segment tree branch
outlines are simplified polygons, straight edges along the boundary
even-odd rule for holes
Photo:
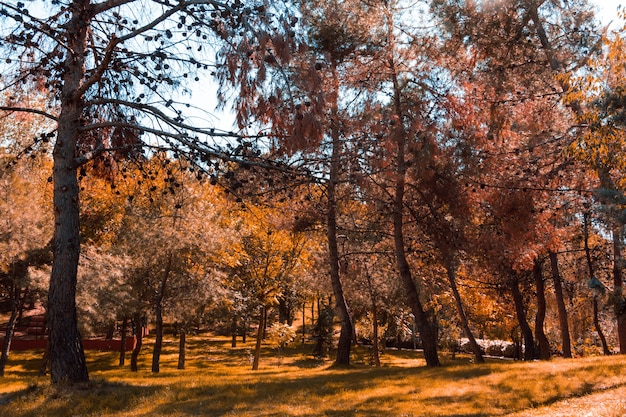
[[[52,120],[56,122],[58,122],[58,118],[55,116],[51,114],[41,110],[30,108],[21,107],[7,106],[0,106],[0,110],[11,112],[20,112],[31,113],[41,115]]]

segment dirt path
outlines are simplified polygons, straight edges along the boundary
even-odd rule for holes
[[[507,415],[504,417],[607,417],[622,417],[626,416],[626,386],[621,387],[587,395],[583,397],[573,398],[559,401],[549,406],[540,407],[536,409],[523,411]]]

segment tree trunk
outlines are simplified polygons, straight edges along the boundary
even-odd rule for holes
[[[258,370],[260,358],[261,351],[261,347],[263,335],[263,329],[265,328],[266,308],[263,304],[260,309],[259,316],[259,325],[257,333],[256,342],[252,366],[252,370]]]
[[[407,260],[404,239],[404,223],[403,219],[404,207],[404,199],[407,171],[409,165],[406,160],[407,134],[403,124],[404,120],[402,108],[402,93],[393,53],[395,49],[395,40],[393,31],[388,31],[388,37],[390,54],[389,59],[389,68],[393,86],[393,114],[395,118],[395,127],[392,134],[396,145],[396,173],[395,192],[393,203],[394,248],[399,275],[405,289],[408,302],[414,316],[417,328],[421,336],[425,359],[428,366],[439,366],[435,320],[425,311],[421,302],[418,289],[415,283]],[[394,27],[393,15],[387,10],[388,28]]]
[[[332,72],[333,80],[331,128],[332,146],[329,176],[327,187],[327,241],[328,245],[331,283],[336,302],[336,307],[339,313],[341,327],[335,364],[341,366],[348,366],[350,362],[351,343],[353,334],[352,322],[344,294],[340,275],[339,256],[337,237],[337,206],[336,185],[338,185],[341,160],[341,143],[338,122],[338,97],[339,85],[336,61],[332,66]]]
[[[50,365],[51,380],[54,384],[64,382],[72,383],[85,382],[89,380],[81,337],[78,329],[75,297],[76,293],[77,271],[80,251],[79,194],[77,175],[76,147],[80,133],[81,119],[84,107],[84,98],[82,94],[77,94],[85,77],[86,40],[92,9],[90,1],[74,1],[69,11],[72,15],[66,25],[66,57],[63,67],[64,71],[60,96],[60,111],[57,128],[57,137],[53,152],[53,200],[55,220],[54,227],[54,259],[50,281],[48,298]]]
[[[233,319],[231,325],[231,347],[236,349],[237,345],[237,333],[238,325],[237,316],[233,314]]]
[[[613,232],[613,250],[614,254],[613,271],[613,295],[615,302],[615,314],[617,321],[617,328],[619,345],[620,349],[619,354],[626,354],[626,304],[623,291],[622,265],[623,261],[622,252],[622,226],[615,226]]]
[[[535,261],[533,272],[536,287],[537,309],[535,320],[535,337],[539,346],[539,359],[544,360],[549,359],[551,354],[549,342],[544,331],[544,325],[546,313],[545,283],[543,279],[542,266],[539,261]]]
[[[183,370],[185,369],[186,351],[186,328],[183,326],[180,331],[179,346],[178,368],[176,369]]]
[[[292,310],[291,303],[284,297],[280,297],[278,307],[279,319],[279,323],[283,324],[287,324],[292,327],[293,324],[293,319],[294,313]]]
[[[307,302],[303,301],[302,306],[302,344],[304,345],[306,341],[306,324],[305,320],[306,308],[306,303]]]
[[[113,320],[107,325],[107,328],[105,336],[105,340],[112,340],[114,336],[115,332],[115,326],[116,322],[117,321]]]
[[[593,320],[595,329],[601,341],[602,346],[604,355],[610,355],[611,352],[608,346],[607,342],[600,325],[598,311],[598,304],[597,297],[595,294],[593,297]]]
[[[483,363],[485,362],[482,351],[473,334],[469,325],[469,321],[467,318],[461,297],[456,284],[456,265],[454,259],[448,259],[446,262],[446,266],[447,274],[451,290],[452,290],[455,301],[457,312],[458,313],[462,328],[469,341],[470,346],[474,354],[476,363]]]
[[[587,211],[583,213],[583,227],[584,247],[585,255],[589,273],[590,284],[592,284],[592,291],[596,292],[597,291],[604,293],[604,288],[601,284],[597,289],[595,282],[595,273],[589,245],[589,221],[590,213]],[[593,320],[595,329],[601,341],[604,355],[610,355],[611,353],[604,334],[600,325],[598,313],[598,304],[597,295],[594,293],[592,302],[593,308]]]
[[[510,286],[515,307],[517,317],[524,341],[524,360],[526,361],[533,360],[535,356],[534,347],[533,333],[528,323],[524,307],[523,298],[519,288],[519,283],[516,277],[510,282]]]
[[[159,291],[155,300],[155,341],[153,349],[152,364],[152,372],[157,374],[160,370],[160,356],[162,348],[163,338],[163,300],[167,284],[171,269],[173,255],[169,252],[167,259]]]
[[[119,356],[119,366],[123,366],[125,365],[126,343],[126,336],[127,331],[128,321],[127,317],[124,317],[122,321],[121,329],[120,331],[121,335],[120,340],[121,340]]]
[[[373,339],[372,341],[373,357],[375,367],[380,367],[379,342],[379,336],[378,332],[379,328],[378,323],[378,313],[377,294],[376,289],[371,279],[368,267],[364,263],[364,271],[371,303],[372,313],[372,325]],[[356,336],[355,339],[356,342]]]
[[[21,306],[20,300],[22,291],[20,286],[14,282],[13,286],[12,309],[10,319],[7,325],[2,351],[0,357],[0,377],[4,377],[5,368],[8,361],[11,343]]]
[[[372,300],[372,304],[373,338],[373,347],[372,345],[373,353],[374,367],[381,367],[380,356],[379,344],[378,313],[378,309],[375,300]]]
[[[136,343],[131,355],[131,371],[136,372],[138,371],[138,359],[141,348],[142,347],[143,339],[142,316],[140,312],[135,314],[134,319],[136,331]]]
[[[568,316],[563,295],[562,282],[558,266],[558,259],[556,253],[550,251],[549,255],[551,266],[552,274],[559,319],[559,323],[563,353],[564,357],[568,358],[572,357],[570,334],[568,322]]]

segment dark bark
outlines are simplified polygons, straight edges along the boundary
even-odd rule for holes
[[[451,259],[446,261],[446,267],[448,279],[455,301],[457,312],[458,313],[462,328],[469,341],[470,346],[474,355],[476,363],[485,363],[481,348],[478,344],[471,330],[462,300],[456,284],[456,263]]]
[[[123,317],[120,333],[121,333],[120,339],[121,341],[119,356],[119,366],[123,366],[125,365],[126,343],[127,329],[128,325],[128,321],[127,317]]]
[[[379,336],[378,313],[378,309],[377,296],[376,289],[371,279],[371,276],[367,267],[368,266],[364,266],[365,272],[365,277],[367,282],[368,290],[370,297],[372,316],[372,329],[373,335],[372,346],[374,366],[379,368],[381,364],[380,361]]]
[[[585,256],[588,268],[590,283],[594,285],[592,289],[594,292],[597,291],[604,293],[604,289],[601,285],[599,288],[595,288],[595,274],[594,267],[591,255],[591,250],[589,246],[589,219],[590,215],[588,211],[583,214],[583,228],[584,246]],[[604,355],[610,355],[611,353],[606,338],[600,325],[598,310],[598,298],[596,294],[594,294],[592,302],[593,310],[593,318],[594,326],[602,345]]]
[[[177,369],[182,370],[186,369],[185,368],[186,354],[186,328],[183,326],[180,331],[179,342],[179,348],[178,365]]]
[[[398,271],[405,290],[409,306],[414,316],[416,325],[421,337],[425,360],[428,366],[439,366],[437,347],[437,336],[435,319],[429,313],[424,310],[418,289],[413,279],[406,253],[404,235],[404,200],[407,172],[409,165],[406,160],[408,134],[403,126],[404,114],[402,110],[402,93],[395,60],[393,53],[389,57],[388,65],[393,88],[393,111],[396,121],[392,139],[396,146],[396,166],[393,202],[393,216],[394,249]],[[395,40],[393,31],[388,32],[389,51],[395,51]],[[392,13],[387,9],[388,28],[395,27]]]
[[[105,340],[112,340],[114,336],[115,330],[115,319],[108,324],[105,337]]]
[[[535,320],[535,337],[537,341],[539,349],[539,359],[545,360],[549,359],[551,355],[549,342],[544,331],[544,327],[546,311],[545,283],[543,279],[542,266],[540,262],[536,261],[534,266],[533,273],[536,288],[537,310]]]
[[[142,347],[143,341],[143,337],[142,314],[139,312],[137,312],[134,317],[135,328],[136,330],[135,334],[136,338],[136,343],[131,355],[131,361],[130,368],[131,366],[131,371],[136,372],[138,371],[138,358]]]
[[[13,295],[11,303],[12,305],[11,315],[7,327],[3,344],[2,351],[0,355],[0,377],[4,377],[5,368],[8,360],[12,338],[14,334],[16,324],[21,308],[21,304],[20,300],[22,292],[20,286],[15,283],[13,285]]]
[[[559,324],[563,354],[564,357],[568,358],[572,357],[570,333],[569,328],[567,311],[563,294],[562,282],[558,265],[558,259],[556,253],[550,251],[549,255],[556,300],[559,319]]]
[[[518,279],[516,278],[511,280],[510,285],[512,295],[516,312],[516,314],[524,342],[524,354],[523,356],[525,361],[533,360],[535,357],[535,353],[533,336],[533,332],[528,323],[522,295],[520,291]]]
[[[163,300],[167,286],[167,284],[171,270],[173,254],[169,253],[167,258],[165,267],[159,290],[155,300],[155,341],[153,349],[152,364],[152,372],[157,374],[160,370],[160,356],[162,348],[163,338]]]
[[[279,301],[278,307],[279,319],[279,323],[283,324],[287,324],[292,327],[294,319],[294,312],[291,305],[291,302],[284,297],[280,297],[278,301]]]
[[[333,89],[331,127],[332,146],[329,176],[327,187],[327,206],[326,221],[331,283],[341,325],[335,364],[341,366],[348,366],[350,362],[350,355],[353,332],[352,323],[344,293],[340,275],[339,254],[337,238],[337,203],[336,186],[339,180],[341,147],[341,143],[338,122],[338,96],[339,86],[337,70],[337,64],[333,63],[332,73],[333,77]]]
[[[306,341],[306,324],[305,319],[306,307],[306,303],[307,302],[303,301],[302,308],[302,344],[304,345]]]
[[[266,319],[266,306],[261,306],[259,314],[259,325],[256,338],[256,342],[255,347],[253,359],[252,370],[258,370],[260,358],[261,351],[261,347],[263,336],[263,332],[265,327]]]
[[[84,107],[84,97],[79,92],[85,76],[85,66],[87,29],[92,18],[92,6],[88,0],[74,1],[68,12],[72,14],[66,25],[64,71],[60,96],[60,113],[58,119],[57,137],[53,152],[53,201],[55,218],[54,237],[54,261],[49,285],[48,306],[50,360],[50,371],[52,383],[66,382],[71,383],[85,382],[89,380],[81,337],[78,328],[75,298],[76,292],[77,270],[80,250],[79,223],[79,189],[77,180],[76,147],[80,133],[81,119]]]
[[[610,349],[609,349],[607,341],[601,328],[599,320],[598,307],[598,302],[597,297],[595,294],[593,297],[593,318],[594,326],[599,337],[601,341],[602,346],[604,355],[610,355],[611,353]]]
[[[231,347],[236,349],[237,343],[238,321],[236,315],[233,315],[233,317],[231,325]]]
[[[626,354],[626,305],[623,292],[623,276],[622,265],[623,261],[622,248],[622,226],[615,226],[613,230],[613,288],[613,295],[615,314],[617,321],[617,329],[620,354]]]

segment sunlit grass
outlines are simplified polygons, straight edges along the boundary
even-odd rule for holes
[[[117,366],[118,353],[86,351],[91,380],[87,387],[59,388],[50,386],[48,378],[36,376],[40,365],[41,352],[13,352],[4,379],[0,380],[0,416],[187,416],[192,415],[229,416],[492,416],[524,411],[517,416],[544,411],[546,416],[564,404],[563,400],[574,401],[589,394],[607,396],[617,388],[626,390],[626,358],[620,356],[579,358],[573,360],[555,359],[551,361],[526,363],[494,360],[484,365],[471,364],[468,357],[457,356],[456,361],[443,356],[443,366],[435,369],[427,368],[421,354],[408,351],[388,351],[383,357],[383,368],[374,368],[368,365],[370,358],[367,348],[356,348],[350,369],[334,369],[330,361],[317,361],[310,356],[311,346],[288,349],[280,359],[271,348],[265,347],[259,371],[251,371],[249,359],[252,342],[232,349],[227,338],[199,336],[190,340],[186,370],[177,370],[177,342],[166,339],[159,375],[150,372],[151,344],[145,345],[138,373]],[[606,409],[605,416],[614,417],[626,413],[626,405],[615,400],[606,400],[610,405],[593,403]]]

